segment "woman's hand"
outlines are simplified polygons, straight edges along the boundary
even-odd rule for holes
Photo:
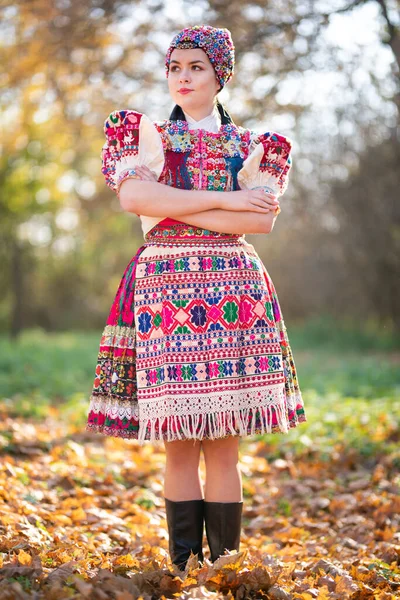
[[[153,181],[157,182],[159,180],[158,179],[154,171],[151,171],[147,166],[143,165],[141,166],[135,166],[134,168],[137,175],[139,175],[141,180]]]
[[[268,193],[261,189],[244,189],[235,191],[221,193],[221,198],[219,208],[232,211],[249,211],[262,213],[264,214],[270,211],[278,213],[280,212],[279,201],[276,194]]]

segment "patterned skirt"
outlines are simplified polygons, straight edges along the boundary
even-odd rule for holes
[[[107,435],[135,439],[142,445],[146,441],[189,439],[214,439],[234,435],[244,436],[268,433],[285,433],[306,419],[303,402],[289,340],[274,285],[254,247],[244,239],[244,235],[214,232],[168,218],[153,227],[145,236],[145,241],[125,269],[101,337],[86,429]]]

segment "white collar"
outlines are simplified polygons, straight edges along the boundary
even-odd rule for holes
[[[190,126],[189,129],[204,129],[204,130],[217,133],[221,125],[221,118],[220,114],[216,105],[214,107],[211,113],[205,117],[198,121],[197,121],[183,110],[185,117]]]

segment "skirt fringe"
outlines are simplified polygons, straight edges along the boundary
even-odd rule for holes
[[[231,436],[244,436],[261,434],[287,433],[306,420],[304,410],[301,406],[301,397],[294,398],[295,407],[289,413],[285,404],[265,405],[260,402],[259,406],[226,411],[210,412],[204,414],[190,415],[167,415],[150,419],[140,419],[137,411],[131,412],[131,406],[126,406],[125,415],[118,410],[119,400],[104,396],[91,396],[90,403],[90,413],[94,416],[86,425],[86,430],[110,436],[137,439],[141,446],[146,441],[155,442],[165,440],[169,441],[187,439],[216,439]]]

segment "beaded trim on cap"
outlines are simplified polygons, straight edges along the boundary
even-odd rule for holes
[[[172,51],[176,48],[193,48],[198,47],[204,50],[213,66],[222,88],[233,76],[235,60],[234,47],[230,31],[226,28],[216,28],[206,25],[198,25],[189,28],[185,28],[178,33],[173,39],[168,49],[165,61],[166,77],[168,78]]]

